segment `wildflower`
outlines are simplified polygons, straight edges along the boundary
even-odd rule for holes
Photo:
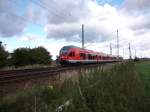
[[[53,90],[53,86],[52,85],[48,85],[48,89],[51,90]]]

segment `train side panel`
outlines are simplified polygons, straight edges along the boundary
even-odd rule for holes
[[[59,62],[62,64],[84,64],[97,63],[112,62],[118,61],[118,58],[116,56],[108,55],[103,53],[95,52],[91,50],[88,50],[76,47],[64,46],[66,47],[63,47],[60,51]]]

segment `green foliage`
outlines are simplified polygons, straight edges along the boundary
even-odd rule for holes
[[[33,87],[32,91],[27,92],[23,92],[16,95],[12,97],[13,96],[9,96],[4,99],[1,101],[0,102],[0,112],[2,111],[3,112],[54,112],[54,111],[59,105],[63,103],[63,97],[61,95],[60,90],[59,92],[58,88],[49,88],[49,86],[35,86],[37,87]]]
[[[20,66],[29,65],[30,63],[30,49],[28,48],[19,48],[15,50],[14,51],[12,55],[12,59],[15,66]]]
[[[129,63],[125,64],[121,64],[113,67],[113,68],[105,70],[101,69],[97,69],[87,74],[81,74],[81,75],[78,82],[74,82],[71,80],[67,80],[60,86],[62,87],[56,87],[51,85],[45,86],[37,86],[32,89],[32,91],[28,92],[21,93],[17,95],[14,97],[7,97],[3,99],[4,100],[0,102],[0,110],[2,110],[2,112],[38,112],[146,112],[150,111],[150,106],[149,108],[150,103],[149,96],[146,91],[145,86],[144,84],[141,79],[137,73],[136,70],[134,63]],[[150,88],[146,88],[149,89],[150,91]],[[62,108],[57,108],[60,107]]]
[[[141,84],[139,78],[138,80],[138,76],[134,71],[134,64],[126,64],[128,65],[121,64],[123,65],[116,66],[112,69],[106,72],[97,72],[93,73],[93,77],[89,79],[87,85],[82,88],[82,90],[85,96],[86,102],[88,106],[91,110],[93,112],[99,112],[99,110],[103,111],[104,112],[131,112],[135,111],[137,112],[146,111],[146,110],[148,106],[148,102],[145,100],[143,92],[143,88]]]
[[[50,62],[51,56],[50,56],[48,51],[44,48],[43,47],[39,47],[37,48],[33,48],[31,51],[31,63],[34,64],[48,64]]]
[[[5,51],[3,44],[2,46],[2,42],[0,42],[0,68],[4,67],[5,66],[23,66],[27,65],[40,64],[50,64],[52,60],[51,57],[51,56],[47,50],[45,48],[41,47],[33,48],[34,49],[26,48],[19,48],[13,51],[14,52],[9,54],[7,51]]]
[[[150,73],[150,61],[146,61],[148,62],[140,62],[136,64],[137,70],[139,72],[140,76],[142,76],[144,79],[144,77],[147,78],[149,77]],[[141,74],[142,74],[143,75],[141,75]]]
[[[0,42],[0,68],[5,66],[7,63],[8,52],[6,52],[2,44],[2,42]]]
[[[15,50],[14,51],[12,55],[13,64],[16,66],[21,66],[33,64],[49,64],[51,60],[51,57],[46,49],[42,47],[37,47],[39,48],[32,48],[34,49],[26,48],[19,48]]]

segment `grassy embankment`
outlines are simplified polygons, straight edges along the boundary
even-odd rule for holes
[[[51,86],[51,85],[43,87],[38,86],[33,88],[33,90],[29,92],[20,93],[13,97],[9,96],[0,101],[0,111],[5,112],[146,112],[150,111],[150,106],[149,108],[150,102],[150,71],[149,67],[150,63],[140,63],[135,65],[134,63],[129,63],[127,64],[123,64],[115,66],[109,70],[105,71],[101,69],[92,71],[91,73],[84,75],[79,78],[79,82],[73,82],[70,80],[66,81],[60,88]]]

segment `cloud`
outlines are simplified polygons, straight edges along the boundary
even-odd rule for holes
[[[17,9],[10,1],[4,0],[0,0],[0,27],[1,25],[0,30],[0,35],[3,37],[8,37],[13,36],[17,34],[20,34],[24,29],[26,22],[19,17],[17,13]]]
[[[130,11],[148,11],[150,8],[150,1],[148,0],[125,0],[123,4],[124,9]]]
[[[150,16],[150,13],[146,14],[143,14],[138,16],[134,18],[133,23],[132,21],[131,26],[132,30],[137,31],[138,30],[139,31],[143,30],[141,31],[145,30],[146,31],[150,29],[150,18],[149,20]]]
[[[28,25],[29,23],[33,23],[36,24],[41,25],[45,23],[46,23],[45,14],[45,12],[39,7],[38,7],[34,4],[30,2],[26,5],[23,7],[20,6],[20,1],[6,0],[0,0],[0,32],[0,36],[3,37],[10,37],[19,35],[23,33],[25,29]]]
[[[44,11],[42,7],[38,6],[38,4],[35,4],[38,2],[29,2],[25,9],[25,15],[24,13],[25,17],[29,23],[33,23],[38,25],[41,26],[46,23],[47,19],[46,11]]]
[[[0,14],[1,15],[0,18],[0,27],[1,25],[0,30],[0,35],[6,37],[13,36],[17,34],[21,34],[19,33],[23,32],[25,24],[25,22],[17,16],[13,14],[11,15],[9,15],[5,14],[7,15],[3,14],[5,15]]]
[[[41,3],[42,3],[44,7],[48,12],[48,22],[51,23],[55,24],[59,24],[67,22],[67,23],[80,21],[83,17],[86,18],[88,17],[90,12],[87,6],[87,2],[91,1],[89,0],[60,0],[62,1],[54,0],[53,1],[47,0],[41,0],[40,4]]]
[[[61,12],[59,13],[60,17],[54,14],[49,13],[49,15],[51,14],[51,16],[45,28],[47,32],[47,38],[61,39],[65,39],[67,41],[81,41],[81,25],[84,24],[85,28],[85,42],[99,42],[108,40],[112,39],[113,35],[111,34],[118,28],[118,24],[121,22],[116,19],[120,18],[119,11],[117,11],[117,9],[113,7],[108,4],[103,5],[103,6],[98,5],[97,3],[89,0],[86,0],[86,2],[81,0],[73,1],[75,0],[63,0],[62,3],[62,7],[59,8]],[[72,16],[67,16],[68,13],[72,13]],[[57,4],[60,4],[60,2],[56,3],[56,1],[55,0],[56,6],[54,7],[57,7]],[[81,6],[82,8],[84,10],[81,10]],[[63,15],[64,13],[65,11],[65,15]],[[55,9],[50,9],[53,10]],[[64,8],[65,6],[65,10]]]
[[[143,35],[136,36],[136,38],[134,40],[133,47],[139,49],[140,50],[144,50],[142,51],[146,50],[149,50],[150,48],[150,43],[149,45],[150,41],[150,37],[149,39],[150,33],[150,31],[148,31],[142,34]]]
[[[81,41],[81,24],[77,23],[71,23],[73,24],[69,23],[63,23],[65,24],[54,25],[56,24],[51,25],[51,24],[46,27],[46,30],[48,33],[47,38],[61,39],[65,39],[67,41],[74,41],[78,42]],[[96,42],[96,41],[98,42],[106,40],[111,38],[112,37],[110,32],[108,31],[107,30],[105,27],[96,25],[86,24],[84,26],[84,30],[85,42]]]
[[[25,35],[21,35],[17,38],[19,38],[23,41],[28,42],[30,41],[35,42],[41,41],[46,39],[45,38],[44,36],[40,36],[35,34],[23,34]]]

